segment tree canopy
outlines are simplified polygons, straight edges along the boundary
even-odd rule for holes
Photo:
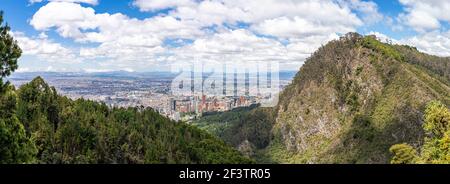
[[[21,50],[17,44],[17,43],[10,34],[10,28],[7,24],[3,24],[3,12],[0,10],[0,163],[27,163],[33,161],[33,156],[36,151],[33,141],[26,134],[23,126],[16,115],[17,105],[17,96],[13,87],[7,83],[3,84],[3,78],[9,76],[18,66],[17,61],[21,54]]]
[[[412,146],[405,144],[398,144],[391,147],[390,150],[394,155],[390,163],[399,164],[419,163],[438,164],[444,163],[446,164],[450,164],[450,110],[445,105],[438,101],[431,101],[427,106],[425,111],[423,127],[427,136],[425,137],[423,146],[420,149],[419,154]]]
[[[0,88],[3,88],[3,78],[8,76],[18,68],[17,60],[20,58],[22,52],[16,41],[11,35],[10,32],[10,28],[8,24],[4,24],[3,17],[3,11],[0,11],[0,84]]]

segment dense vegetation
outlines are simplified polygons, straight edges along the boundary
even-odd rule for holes
[[[217,136],[235,147],[245,155],[259,159],[256,155],[258,155],[256,150],[264,148],[268,146],[272,137],[271,130],[273,126],[273,116],[269,109],[264,108],[260,108],[256,106],[249,107],[238,108],[230,111],[206,115],[202,118],[193,122],[193,125],[197,126]]]
[[[48,86],[41,77],[39,77],[17,90],[11,89],[1,95],[2,126],[8,126],[13,119],[17,128],[1,128],[0,136],[4,137],[1,142],[2,154],[1,161],[7,163],[156,163],[247,163],[251,162],[229,146],[209,134],[198,129],[180,122],[174,122],[160,115],[150,108],[110,108],[104,104],[81,99],[74,101],[56,94],[55,89]]]
[[[3,79],[17,69],[17,59],[21,56],[21,51],[16,42],[9,34],[9,26],[2,26],[2,14],[0,14],[0,104],[0,163],[252,163],[253,161],[243,156],[239,152],[213,136],[197,128],[181,122],[174,122],[160,115],[150,108],[137,107],[133,108],[111,108],[104,104],[82,99],[74,100],[58,95],[56,90],[48,85],[42,78],[38,77],[16,90],[9,82],[3,83]]]
[[[425,137],[423,145],[418,152],[411,146],[405,143],[401,144],[397,144],[391,147],[390,150],[394,155],[390,163],[397,164],[424,163],[429,164],[450,164],[450,110],[444,105],[438,101],[431,101],[427,106],[425,111],[423,128],[427,136]]]
[[[406,46],[401,46],[395,45],[394,47],[399,51],[397,52],[403,53],[404,59],[409,63],[413,64],[418,67],[423,68],[424,68],[431,71],[427,73],[437,76],[437,77],[445,82],[450,83],[450,59],[449,57],[443,58],[445,57],[439,57],[426,54],[416,51],[418,50],[414,47]]]
[[[228,121],[228,128],[219,133],[211,131],[239,149],[243,144],[252,149],[253,156],[258,162],[281,163],[389,163],[393,155],[389,151],[392,145],[401,144],[394,146],[406,152],[414,152],[427,144],[427,131],[422,128],[425,121],[424,116],[427,102],[438,100],[445,106],[450,106],[450,83],[448,79],[450,68],[450,58],[442,58],[425,54],[418,51],[414,47],[383,43],[373,36],[364,36],[354,33],[350,33],[337,40],[332,41],[320,48],[308,59],[294,78],[292,84],[286,87],[280,95],[279,105],[272,108],[259,108],[250,110],[246,112],[235,113],[237,118],[232,121]],[[198,125],[202,128],[213,125],[220,125],[224,122],[217,115],[213,117],[204,117]],[[238,128],[231,128],[246,124],[250,126],[255,123],[254,118],[267,118],[258,120],[267,128],[261,128],[255,133],[252,129]],[[261,144],[256,140],[252,140],[242,135],[261,134],[261,131],[268,140],[269,144]],[[411,149],[404,148],[401,143],[411,144]],[[227,132],[234,132],[235,137],[226,136]],[[256,117],[254,112],[264,112]],[[245,148],[244,153],[250,152]],[[445,142],[444,147],[450,145]]]

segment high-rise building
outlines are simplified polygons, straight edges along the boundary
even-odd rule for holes
[[[205,105],[206,101],[206,95],[203,94],[202,97],[202,105]]]
[[[176,111],[176,100],[174,98],[170,98],[170,108],[172,111]]]

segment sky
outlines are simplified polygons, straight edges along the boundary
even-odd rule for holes
[[[450,1],[443,0],[261,0],[0,0],[0,10],[4,10],[4,19],[12,28],[11,33],[18,42],[23,51],[19,64],[18,72],[49,71],[62,72],[97,72],[122,70],[139,72],[154,71],[169,71],[172,64],[200,60],[215,64],[227,61],[239,66],[259,61],[279,63],[280,70],[297,70],[316,49],[330,41],[349,32],[357,32],[363,35],[376,35],[383,40],[391,39],[394,43],[411,45],[426,53],[445,57],[450,56]]]

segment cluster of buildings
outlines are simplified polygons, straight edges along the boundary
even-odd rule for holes
[[[171,97],[169,100],[169,105],[170,109],[167,115],[171,118],[175,120],[187,120],[195,118],[201,116],[205,112],[221,112],[230,110],[239,107],[249,106],[258,102],[255,97],[245,96],[241,96],[237,97],[233,96],[220,96],[222,97],[214,96],[210,96],[202,95],[200,96],[189,96]]]
[[[128,76],[132,74],[96,74],[74,73],[45,73],[41,74],[29,73],[15,76],[12,79],[14,85],[19,86],[30,81],[37,75],[43,76],[49,84],[56,87],[59,93],[73,99],[83,98],[103,102],[110,106],[119,107],[133,107],[140,106],[153,108],[161,114],[177,121],[179,120],[186,121],[197,118],[206,112],[221,112],[231,110],[235,108],[249,106],[253,104],[257,104],[267,98],[259,95],[253,96],[248,94],[259,94],[252,88],[242,88],[241,91],[234,90],[226,93],[231,95],[226,95],[218,96],[198,94],[180,95],[175,95],[171,92],[170,88],[173,77],[168,77],[165,73],[157,74],[134,74],[138,76]],[[280,80],[281,87],[286,86],[290,80]]]

